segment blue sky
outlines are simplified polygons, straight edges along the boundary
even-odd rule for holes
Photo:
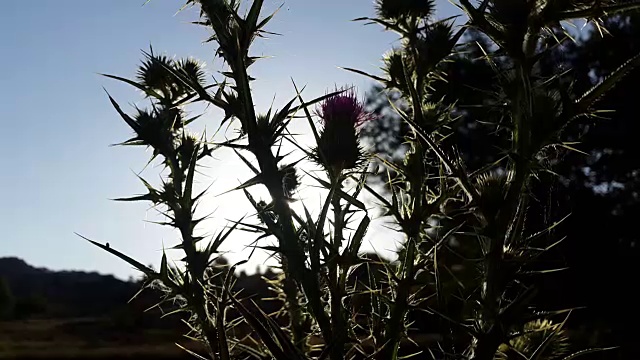
[[[207,36],[206,30],[188,23],[198,17],[195,11],[176,12],[184,2],[176,0],[154,0],[142,7],[144,0],[82,1],[78,0],[4,1],[0,15],[0,152],[0,225],[0,256],[17,256],[36,266],[51,268],[96,271],[126,277],[135,273],[129,266],[74,236],[77,232],[112,246],[146,263],[157,263],[162,245],[175,245],[176,235],[164,228],[143,221],[155,217],[147,204],[116,203],[108,199],[139,193],[142,189],[133,172],[142,170],[148,156],[142,148],[109,147],[114,143],[127,139],[131,133],[109,104],[103,86],[128,110],[133,103],[143,104],[141,96],[129,87],[97,75],[104,72],[132,78],[141,57],[141,50],[153,45],[154,51],[180,57],[192,56],[205,62],[211,75],[221,68],[213,61],[213,46],[201,43]],[[376,73],[381,55],[394,45],[395,36],[375,26],[365,26],[348,20],[373,14],[373,0],[288,0],[267,29],[284,35],[259,42],[254,48],[254,54],[274,56],[256,64],[251,73],[258,78],[254,85],[257,109],[266,110],[276,95],[275,104],[283,104],[292,93],[291,78],[301,85],[306,85],[305,97],[319,96],[334,85],[355,84],[362,96],[370,84],[366,79],[337,68],[342,65]],[[248,210],[246,200],[236,197],[212,197],[204,210],[218,208],[211,231],[224,225],[224,219],[242,216]],[[211,161],[209,174],[222,187],[237,184],[244,171],[238,162],[223,155],[219,161]],[[201,118],[199,126],[215,127],[219,120],[213,113]],[[442,0],[439,17],[450,16],[456,8]],[[227,247],[241,257],[242,239],[233,239]],[[281,2],[266,0],[266,10],[275,10]],[[151,168],[144,174],[155,180],[158,169]],[[262,262],[265,258],[258,258],[253,264]]]

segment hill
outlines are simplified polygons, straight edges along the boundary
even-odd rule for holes
[[[42,268],[36,268],[17,258],[0,258],[0,278],[6,282],[15,300],[14,316],[21,317],[35,315],[60,318],[96,316],[105,314],[125,304],[139,289],[138,283],[122,281],[110,275],[103,275],[95,273],[74,271],[52,271]]]
[[[182,336],[188,331],[178,315],[161,318],[162,312],[156,306],[159,296],[151,290],[145,291],[130,301],[141,288],[141,283],[120,280],[112,276],[80,271],[54,271],[35,267],[18,258],[0,258],[0,321],[0,359],[110,359],[175,359],[192,358],[176,346],[176,342],[195,350],[199,346]],[[269,294],[269,289],[260,275],[239,275],[236,286],[260,298]]]

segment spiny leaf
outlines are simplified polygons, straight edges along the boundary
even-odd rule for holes
[[[216,196],[220,196],[237,190],[247,189],[246,188],[256,185],[261,184],[264,182],[263,176],[261,173],[257,175],[246,181],[240,185],[230,190],[224,192]]]
[[[356,199],[350,195],[339,189],[336,189],[335,192],[337,194],[343,199],[348,202],[360,209],[362,210],[366,210],[366,206],[360,201]],[[319,178],[303,170],[307,175],[313,178],[321,184],[326,188],[331,189],[332,185],[326,181]]]
[[[150,268],[128,256],[116,250],[111,248],[108,244],[104,245],[89,239],[77,233],[74,233],[78,236],[88,241],[94,245],[118,257],[131,265],[148,276],[154,277],[158,275]]]
[[[421,307],[416,307],[410,306],[418,311],[422,311],[439,317],[460,329],[475,337],[479,337],[481,335],[470,326],[466,325],[452,318],[447,315],[436,310],[430,307],[423,308]]]
[[[222,296],[218,300],[218,311],[216,314],[216,327],[221,330],[218,333],[218,340],[220,352],[220,358],[223,360],[230,360],[231,358],[229,352],[229,343],[227,339],[225,328],[225,307],[227,306],[228,296],[232,294],[228,290],[232,288],[232,279],[235,279],[234,273],[237,267],[238,266],[247,262],[246,259],[235,264],[228,269],[224,280],[223,287],[224,291]]]
[[[123,198],[116,198],[111,200],[116,201],[129,202],[138,201],[145,201],[156,202],[154,201],[158,199],[152,194],[150,193],[142,195],[141,195]]]
[[[247,159],[242,155],[234,148],[233,149],[234,153],[251,169],[253,173],[257,175],[260,174],[260,171]]]
[[[417,135],[425,141],[438,157],[449,173],[457,179],[461,187],[468,195],[472,200],[478,198],[478,194],[476,189],[470,182],[466,172],[453,164],[444,153],[442,150],[420,126],[412,119],[406,119],[407,122]],[[461,159],[458,159],[457,163],[461,163]]]
[[[357,199],[361,192],[364,188],[364,184],[366,183],[367,179],[367,174],[368,174],[366,169],[369,167],[370,163],[367,163],[363,168],[361,172],[360,179],[356,179],[356,188],[352,196],[350,196],[354,199]],[[348,203],[345,207],[345,213],[347,213],[351,212],[350,207],[353,203],[349,202]],[[363,210],[366,212],[366,209],[360,209]]]
[[[289,101],[283,108],[274,115],[269,125],[274,129],[274,133],[281,132],[286,123],[285,120],[293,115],[291,112],[291,107],[297,98],[295,97]],[[275,131],[277,128],[280,131]]]
[[[640,9],[640,1],[636,0],[626,1],[625,2],[607,5],[601,5],[599,1],[593,7],[586,9],[568,11],[560,12],[554,21],[559,21],[575,19],[583,19],[596,18],[604,16],[612,16],[617,14],[634,10]]]
[[[640,54],[637,55],[628,60],[619,67],[611,74],[601,82],[590,89],[580,98],[576,102],[579,112],[586,112],[590,106],[602,96],[616,85],[616,83],[622,79],[624,75],[637,66],[640,65]],[[640,0],[638,4],[640,7]]]
[[[107,94],[112,105],[116,110],[125,122],[137,133],[140,129],[136,121],[129,116],[125,113],[122,110],[119,105],[107,91],[105,88],[104,90]]]
[[[398,213],[397,212],[397,208],[393,208],[395,207],[386,199],[376,191],[367,184],[365,182],[364,187],[364,188],[378,200],[383,204],[383,206],[392,211],[393,215],[397,215],[399,218],[400,214]]]
[[[208,359],[186,348],[178,343],[175,343],[176,346],[186,352],[190,355],[199,360],[208,360]]]
[[[167,259],[165,251],[163,249],[163,255],[162,255],[160,271],[159,273],[162,280],[168,279],[168,270]]]
[[[263,4],[263,0],[253,0],[251,7],[247,15],[245,21],[245,25],[251,33],[255,32],[258,28],[257,24],[261,9]]]
[[[365,235],[370,223],[370,219],[366,214],[361,221],[348,246],[345,252],[350,256],[355,257],[360,248]]]
[[[270,234],[270,230],[266,227],[248,223],[240,222],[236,222],[240,225],[241,225],[247,228],[245,228],[239,229],[246,232],[259,233],[266,233]]]
[[[280,360],[288,360],[297,358],[297,356],[289,357],[292,354],[286,354],[284,351],[272,335],[272,331],[268,328],[268,324],[258,311],[251,311],[248,309],[231,294],[230,299],[235,307],[242,315],[247,322],[254,330],[259,335],[261,340],[265,345],[275,359]]]
[[[105,74],[100,74],[100,75],[127,83],[128,84],[135,87],[140,90],[144,92],[147,96],[152,97],[159,99],[163,98],[160,94],[151,89],[140,84],[134,81],[121,77],[113,75]]]
[[[304,102],[301,95],[301,90],[298,89],[295,83],[292,78],[293,85],[301,104],[299,107],[303,109],[311,129],[313,134],[316,145],[320,143],[320,137],[313,120],[312,116]],[[318,151],[320,159],[325,163],[326,160],[322,151]]]
[[[226,232],[219,232],[215,239],[211,242],[207,250],[211,253],[217,252],[220,246],[236,228],[241,222],[245,217],[243,216],[239,221],[234,223],[234,225],[229,228]]]
[[[545,274],[563,271],[570,269],[569,267],[561,267],[563,268],[558,268],[542,270],[538,270],[526,271],[520,272],[520,274],[525,275],[534,275]]]
[[[570,308],[551,311],[541,311],[531,315],[523,318],[523,322],[527,322],[534,321],[540,319],[547,318],[558,315],[563,314],[571,313],[573,311],[584,309],[586,308],[584,307],[573,307],[575,308]]]
[[[257,359],[262,360],[267,358],[267,354],[265,354],[256,349],[255,346],[247,345],[244,344],[240,342],[238,342],[233,346],[236,347],[240,350],[250,354],[252,356]]]
[[[589,154],[583,151],[573,147],[565,143],[559,143],[558,146],[574,152],[587,156],[589,156]]]
[[[319,255],[322,243],[324,238],[324,226],[329,208],[329,207],[332,202],[333,197],[340,184],[339,182],[334,182],[336,183],[329,187],[329,192],[322,208],[321,213],[317,222],[316,229],[315,237],[311,240],[311,258],[312,270],[317,271],[320,269],[319,262]]]
[[[412,358],[423,353],[422,349],[414,353],[401,356],[398,356],[397,358],[398,360],[402,359],[403,360]],[[413,342],[414,344],[416,343],[414,342]],[[412,339],[407,339],[410,340]]]
[[[619,347],[607,347],[605,348],[595,348],[585,349],[574,353],[563,358],[562,360],[572,360],[577,358],[581,356],[593,353],[607,351],[616,349]]]
[[[277,341],[281,344],[286,353],[290,354],[291,357],[288,359],[298,359],[303,360],[304,356],[299,353],[294,344],[290,341],[288,337],[276,322],[270,317],[258,306],[252,301],[254,307],[261,316],[267,323],[275,336]]]
[[[282,4],[271,14],[265,18],[256,26],[256,30],[261,30],[275,15],[282,7],[285,4]],[[276,34],[274,33],[269,33],[272,34]]]
[[[378,161],[382,162],[384,166],[391,169],[395,172],[399,174],[403,174],[404,170],[398,165],[384,158],[378,154],[374,154],[374,156]]]
[[[509,345],[510,353],[512,353],[516,355],[517,359],[514,360],[530,360],[527,356],[522,353],[521,351],[514,347]]]
[[[184,194],[183,195],[183,200],[192,203],[192,192],[195,173],[198,157],[197,155],[200,147],[195,143],[193,152],[191,156],[188,168],[187,176],[185,182]]]
[[[550,226],[545,229],[534,234],[526,238],[526,241],[529,242],[538,238],[545,234],[549,233],[550,232],[568,219],[571,215],[570,213],[563,218],[557,221],[556,221]]]
[[[352,20],[353,21],[369,21],[369,22],[365,24],[376,24],[376,23],[383,26],[388,29],[393,30],[398,33],[400,34],[404,34],[405,32],[402,28],[397,25],[387,21],[380,19],[376,18],[364,17],[360,17]]]
[[[368,73],[360,70],[346,67],[340,67],[341,69],[356,73],[370,78],[377,81],[382,83],[385,84],[389,80],[373,75]]]

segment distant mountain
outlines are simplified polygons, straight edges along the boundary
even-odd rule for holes
[[[122,281],[110,275],[104,275],[93,272],[71,271],[55,271],[34,267],[17,257],[0,258],[0,279],[6,283],[16,301],[16,306],[20,307],[18,317],[30,317],[35,315],[53,318],[112,317],[128,321],[135,319],[146,323],[153,322],[166,323],[167,319],[160,320],[158,311],[146,312],[144,311],[156,304],[159,299],[159,294],[149,290],[143,291],[133,302],[128,302],[140,289],[142,284],[138,282]],[[263,274],[246,275],[242,273],[237,276],[234,288],[241,291],[241,298],[250,297],[255,301],[266,307],[265,310],[275,311],[282,306],[271,301],[262,302],[262,298],[272,297],[273,295],[263,277],[274,279],[276,274],[269,271]],[[218,266],[228,266],[226,260],[220,258]]]
[[[189,342],[184,340],[182,336],[187,330],[178,317],[161,318],[158,310],[144,312],[158,302],[158,294],[151,291],[145,291],[133,301],[129,301],[142,284],[120,280],[112,276],[80,271],[53,271],[32,266],[19,258],[0,258],[0,334],[0,359],[97,359],[181,359],[190,358],[173,344],[180,342],[187,346]]]
[[[53,271],[32,266],[20,259],[13,257],[0,258],[0,278],[4,279],[18,304],[22,301],[40,301],[47,308],[42,310],[49,316],[56,317],[81,317],[102,315],[127,302],[139,289],[139,284],[120,280],[110,275],[102,275],[94,272],[68,271]]]

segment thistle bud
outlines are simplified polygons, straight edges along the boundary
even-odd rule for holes
[[[405,56],[401,50],[393,50],[385,55],[383,60],[384,64],[383,68],[389,79],[386,86],[390,88],[395,88],[406,93],[410,93],[407,87],[403,59]],[[408,61],[407,66],[413,66]],[[410,72],[414,69],[410,68]]]
[[[289,164],[280,168],[280,172],[282,176],[282,184],[285,195],[289,198],[291,198],[296,190],[300,184],[299,175],[298,177],[296,169],[293,164]]]
[[[479,193],[478,204],[483,216],[486,221],[493,221],[504,204],[505,190],[507,186],[507,174],[496,172],[487,173],[479,175],[476,180],[476,187]]]
[[[397,20],[405,16],[410,16],[426,18],[430,17],[434,14],[435,8],[435,2],[432,0],[376,0],[376,8],[379,15],[380,16],[386,19]]]

